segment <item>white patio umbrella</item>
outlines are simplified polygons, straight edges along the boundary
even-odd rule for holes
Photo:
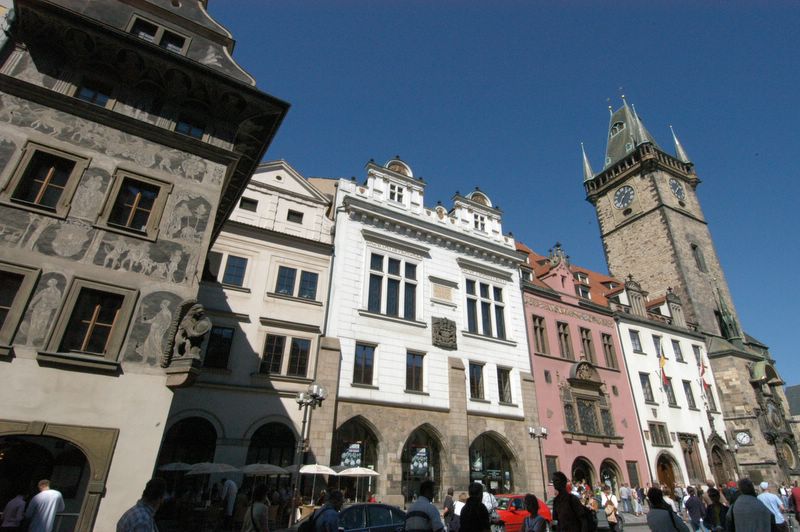
[[[252,463],[244,466],[240,468],[241,472],[247,475],[261,476],[274,475],[280,475],[289,474],[288,470],[279,466],[267,463]]]
[[[375,476],[379,476],[379,473],[371,469],[363,467],[354,467],[350,468],[344,469],[338,472],[339,476],[366,477]],[[358,493],[359,483],[360,482],[356,481],[356,502],[358,499]]]
[[[192,465],[187,474],[188,475],[214,474],[221,473],[240,472],[240,469],[228,464],[220,463],[203,462]]]
[[[187,471],[191,469],[192,465],[187,463],[179,462],[170,463],[163,465],[158,468],[159,471]]]
[[[338,473],[328,466],[320,464],[307,464],[299,467],[299,474],[309,474],[314,475],[312,483],[312,504],[314,499],[315,489],[316,475],[338,475]],[[297,465],[296,465],[285,468],[293,473],[298,471]]]

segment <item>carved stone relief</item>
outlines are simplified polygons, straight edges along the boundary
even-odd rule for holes
[[[455,322],[446,318],[440,318],[432,317],[432,341],[433,345],[446,349],[457,349],[457,331]]]
[[[151,366],[155,366],[160,363],[165,351],[168,338],[167,334],[173,321],[173,314],[179,307],[181,298],[173,293],[162,291],[158,291],[145,296],[141,302],[132,327],[124,359],[133,362],[141,362]]]
[[[168,334],[170,341],[161,361],[161,366],[166,368],[178,361],[187,360],[193,363],[202,363],[203,355],[201,347],[204,340],[211,330],[213,324],[206,314],[205,308],[194,299],[189,299],[182,302],[178,313],[174,319]]]
[[[160,278],[172,282],[183,282],[187,277],[187,266],[192,263],[192,254],[184,251],[182,246],[173,242],[161,241],[154,243],[146,242],[107,233],[100,242],[93,263],[115,270],[123,270]]]
[[[15,343],[20,343],[39,348],[42,347],[61,301],[66,285],[66,277],[61,274],[52,272],[43,274],[38,283],[35,293],[28,306],[25,316],[15,339]]]
[[[51,223],[42,230],[41,234],[35,242],[34,248],[41,253],[48,255],[53,255],[78,261],[84,257],[90,245],[95,230],[84,222],[74,219],[69,219],[61,222]]]
[[[87,168],[81,181],[75,193],[70,212],[70,216],[81,218],[91,221],[95,220],[103,204],[107,188],[111,178],[110,174],[106,171],[100,168],[94,167]]]
[[[211,209],[211,204],[202,197],[188,194],[181,194],[176,196],[176,202],[174,206],[171,210],[171,216],[165,233],[167,237],[184,239],[192,241],[200,241],[206,229]]]

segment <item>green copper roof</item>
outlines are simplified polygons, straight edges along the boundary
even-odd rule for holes
[[[645,143],[650,143],[659,148],[655,140],[645,127],[633,108],[629,107],[624,101],[623,106],[612,113],[609,124],[609,129],[605,163],[604,167],[608,167],[622,159],[630,153],[639,145]]]

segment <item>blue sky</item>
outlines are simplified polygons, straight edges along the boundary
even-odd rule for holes
[[[233,55],[257,80],[260,88],[293,104],[266,158],[286,160],[305,176],[364,178],[364,164],[373,157],[380,164],[398,154],[427,182],[426,205],[449,204],[453,194],[481,187],[504,212],[504,229],[541,253],[560,240],[576,264],[606,272],[594,209],[584,200],[579,143],[584,142],[595,171],[602,167],[610,104],[618,107],[623,92],[664,149],[673,150],[668,125],[673,124],[701,179],[699,194],[742,323],[748,332],[768,344],[788,385],[800,383],[794,338],[800,321],[795,310],[800,290],[798,227],[800,110],[796,100],[800,82],[797,37],[800,26],[800,5],[796,2],[591,2],[363,0],[210,0],[210,13],[233,33],[238,45]]]

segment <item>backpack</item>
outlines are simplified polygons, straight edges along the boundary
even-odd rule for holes
[[[307,519],[300,524],[297,529],[297,532],[315,532],[315,524],[317,519],[326,511],[331,510],[331,508],[327,508],[325,509],[314,513],[311,518]]]
[[[583,505],[577,497],[571,494],[571,502],[573,510],[580,517],[581,521],[586,523],[588,532],[596,532],[598,528],[598,519],[595,511]],[[575,507],[577,503],[577,510]]]

